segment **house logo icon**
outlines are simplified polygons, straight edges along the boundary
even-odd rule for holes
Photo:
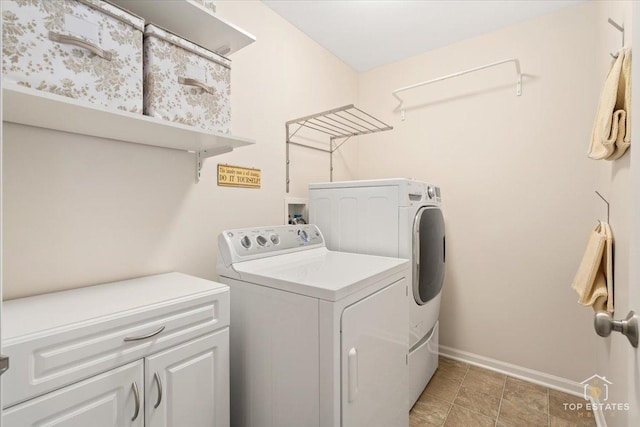
[[[598,402],[607,401],[609,396],[608,395],[608,386],[613,384],[604,377],[599,375],[593,375],[580,383],[583,387],[583,391],[585,400],[592,401],[594,400]]]

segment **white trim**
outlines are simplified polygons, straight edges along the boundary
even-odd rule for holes
[[[504,374],[536,384],[570,394],[579,397],[583,397],[583,386],[577,382],[542,372],[522,367],[508,363],[441,345],[439,345],[440,355],[456,360]]]
[[[592,405],[594,416],[595,421],[597,427],[607,427],[607,424],[606,419],[603,412],[598,400],[592,397],[589,398],[589,399]]]
[[[584,397],[583,384],[564,378],[497,360],[445,346],[439,345],[439,351],[441,356],[456,360],[513,377],[579,397]],[[594,416],[597,427],[607,427],[606,421],[604,415],[597,404],[593,405]],[[597,402],[590,398],[592,404]]]

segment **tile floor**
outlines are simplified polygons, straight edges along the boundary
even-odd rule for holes
[[[583,399],[501,374],[440,356],[439,367],[429,384],[412,409],[410,415],[410,427],[448,426],[459,427],[482,427],[486,426],[503,427],[559,427],[596,426],[593,414],[585,410],[577,411],[565,410],[564,403],[586,403]]]

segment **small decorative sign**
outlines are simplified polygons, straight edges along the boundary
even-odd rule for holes
[[[247,188],[261,188],[261,170],[259,169],[248,168],[228,165],[218,164],[218,186],[242,187]]]

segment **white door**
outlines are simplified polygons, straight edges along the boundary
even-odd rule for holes
[[[624,319],[630,310],[640,315],[640,133],[633,131],[632,136],[632,150],[614,163],[614,168],[624,179],[628,168],[628,189],[623,181],[617,189],[619,194],[612,194],[611,223],[616,243],[615,252],[615,312],[613,317],[617,320]],[[597,338],[599,353],[597,371],[599,375],[605,375],[612,383],[607,390],[608,394],[601,398],[605,404],[628,405],[628,407],[615,406],[611,409],[605,406],[603,413],[607,426],[612,427],[640,426],[640,350],[632,346],[626,338],[617,332],[613,332],[608,338]],[[640,45],[640,31],[632,31],[632,40],[628,45],[633,46],[634,64],[632,70],[632,122],[636,127],[640,122],[640,85],[634,83],[640,81],[640,69],[637,65],[636,47]],[[633,1],[631,14],[633,27],[640,28],[640,3]],[[625,28],[629,24],[627,18]]]
[[[145,364],[146,398],[145,414],[147,427],[229,427],[229,330],[226,329],[188,342],[148,357]]]
[[[96,376],[7,409],[3,414],[3,426],[8,427],[40,427],[45,426],[68,427],[144,427],[144,411],[142,407],[144,403],[143,362],[138,361]]]
[[[0,273],[3,271],[2,258],[3,249],[2,248],[3,244],[2,233],[3,226],[2,215],[2,210],[3,202],[2,198],[3,190],[3,178],[2,180],[3,172],[3,134],[2,125],[0,125]],[[2,410],[3,406],[2,391],[3,385],[0,377],[0,427],[3,425],[2,418]],[[2,97],[2,81],[0,78],[0,123],[5,123],[1,121],[3,112],[2,107],[3,102]],[[0,298],[0,332],[2,329],[2,298]],[[2,274],[0,274],[0,296],[2,294]],[[2,19],[0,19],[0,34],[2,34]],[[0,354],[2,353],[1,334],[0,335]],[[0,51],[2,51],[2,37],[0,37]],[[2,13],[2,3],[0,0],[0,13]],[[8,360],[3,359],[1,363],[8,363]]]
[[[640,314],[640,150],[640,138],[636,131],[632,136],[632,143],[635,148],[631,150],[631,185],[630,222],[632,232],[631,239],[630,267],[628,289],[630,309],[634,310],[636,314]],[[627,366],[629,366],[628,394],[630,406],[629,419],[629,426],[640,426],[640,353],[637,349],[627,345]],[[632,46],[640,46],[640,4],[633,1],[632,24],[636,29],[632,34]],[[640,121],[640,84],[633,84],[632,107],[633,114],[632,121],[636,126]],[[632,81],[640,83],[640,68],[635,64],[632,73]],[[636,49],[633,49],[633,54],[636,55]]]
[[[403,279],[346,308],[343,313],[341,323],[342,423],[342,427],[374,427],[407,426],[409,422],[407,409],[409,396],[408,371],[408,340],[407,327],[409,320],[406,306],[407,282]]]

